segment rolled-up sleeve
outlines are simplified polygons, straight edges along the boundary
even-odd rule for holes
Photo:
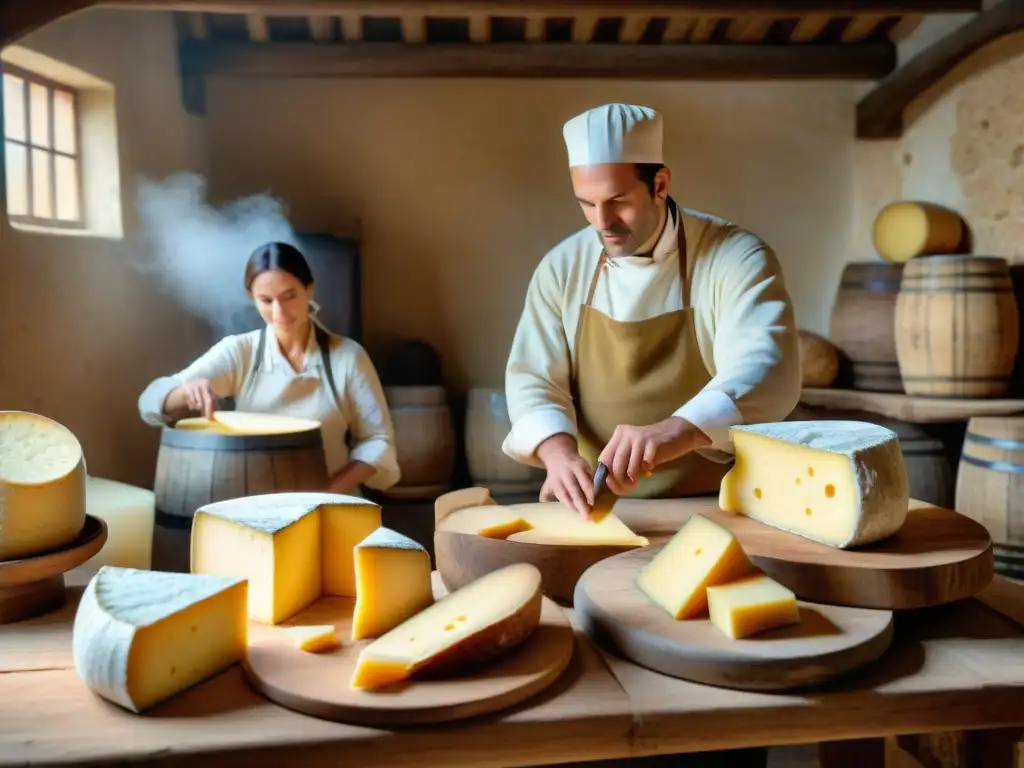
[[[144,390],[138,399],[138,410],[143,421],[152,426],[163,426],[170,423],[163,410],[167,396],[177,387],[186,382],[202,379],[209,379],[214,393],[220,398],[236,396],[242,377],[243,360],[239,346],[240,336],[229,336],[219,341],[205,353],[180,372],[155,379]]]
[[[360,461],[373,467],[377,472],[365,482],[366,486],[383,491],[396,484],[402,478],[398,463],[393,424],[390,413],[376,369],[365,350],[358,344],[347,377],[348,385],[344,394],[352,444],[349,455],[349,461]]]
[[[711,449],[727,453],[733,452],[728,428],[740,424],[780,421],[788,416],[799,401],[801,386],[798,345],[792,301],[786,289],[780,265],[773,251],[759,239],[745,233],[726,239],[712,257],[710,278],[697,301],[712,301],[714,308],[714,333],[713,354],[715,375],[701,391],[676,411],[675,415],[690,421],[712,440]]]
[[[570,385],[571,365],[569,345],[565,334],[561,311],[562,285],[551,258],[545,257],[538,266],[528,287],[525,303],[514,337],[506,369],[505,385],[511,429],[502,446],[503,452],[520,463],[536,467],[543,467],[536,455],[536,448],[545,440],[558,433],[566,433],[576,437],[577,429]]]

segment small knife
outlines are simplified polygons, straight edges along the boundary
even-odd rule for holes
[[[608,469],[604,464],[599,462],[594,475],[594,504],[589,513],[588,517],[591,522],[600,522],[610,511],[618,497],[607,487],[606,481]]]

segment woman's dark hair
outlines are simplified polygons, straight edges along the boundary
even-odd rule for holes
[[[301,252],[295,247],[289,244],[281,242],[271,242],[259,247],[249,258],[245,270],[244,282],[246,291],[250,291],[253,281],[262,273],[272,270],[280,270],[294,276],[305,288],[314,282],[312,271],[307,261]]]

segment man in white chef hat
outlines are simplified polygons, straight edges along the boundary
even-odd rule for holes
[[[593,473],[598,460],[608,468],[607,487],[616,494],[647,498],[716,494],[733,452],[728,430],[733,425],[784,420],[797,404],[801,388],[794,314],[776,255],[763,240],[716,216],[678,207],[669,195],[671,172],[664,164],[661,115],[648,107],[609,103],[571,118],[563,127],[573,189],[589,225],[558,244],[543,257],[530,282],[506,369],[506,393],[512,427],[502,449],[518,462],[547,469],[541,500],[559,500],[586,515],[594,502]]]

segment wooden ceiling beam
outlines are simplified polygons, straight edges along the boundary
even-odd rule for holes
[[[1024,28],[1024,0],[1001,0],[940,40],[923,50],[885,78],[856,105],[856,136],[861,139],[889,139],[901,137],[904,129],[904,111],[918,97],[972,54],[990,43]]]
[[[511,43],[465,44],[417,46],[387,43],[362,43],[328,46],[306,43],[217,43],[190,40],[182,42],[180,52],[184,69],[190,73],[256,77],[458,77],[579,78],[681,80],[879,79],[892,71],[896,63],[895,47],[889,42],[839,46],[805,45],[671,45],[591,44],[587,45]]]
[[[349,12],[380,16],[392,16],[407,13],[427,13],[438,16],[477,13],[515,16],[539,12],[551,15],[571,15],[590,11],[613,15],[657,15],[689,13],[731,17],[742,14],[780,18],[802,16],[810,13],[840,15],[879,13],[888,15],[979,12],[984,0],[611,0],[101,0],[97,6],[230,13],[263,13],[273,15],[310,15]]]

